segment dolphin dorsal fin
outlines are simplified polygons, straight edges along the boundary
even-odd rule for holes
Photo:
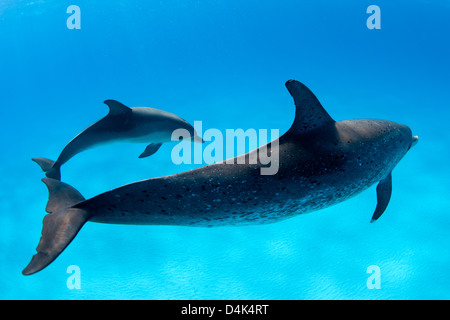
[[[110,111],[108,115],[109,116],[114,116],[119,115],[126,116],[130,115],[132,111],[130,108],[115,100],[105,100],[104,103],[109,107]]]
[[[295,119],[289,131],[297,133],[302,133],[319,127],[327,123],[335,122],[326,111],[313,93],[303,84],[295,80],[290,80],[285,83],[287,88],[294,100],[296,108]]]

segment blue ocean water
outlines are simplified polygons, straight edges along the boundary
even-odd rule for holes
[[[450,6],[448,1],[316,1],[218,0],[110,1],[2,0],[0,4],[0,66],[1,142],[2,148],[0,190],[0,299],[450,299],[449,178],[450,134],[448,129],[449,109]],[[388,209],[377,223],[369,224],[376,202],[375,186],[354,198],[330,208],[270,225],[238,227],[204,228],[157,226],[128,226],[87,223],[69,246],[53,264],[37,274],[26,277],[20,273],[34,254],[40,236],[48,193],[41,180],[43,173],[30,158],[41,157],[56,159],[63,147],[85,127],[106,114],[105,99],[116,99],[127,105],[155,107],[175,113],[190,122],[201,120],[204,128],[280,129],[280,135],[289,128],[294,116],[294,104],[283,83],[293,77],[311,88],[334,119],[369,118],[387,119],[408,125],[421,139],[393,171],[393,195]],[[63,180],[74,186],[87,198],[134,181],[181,172],[200,165],[175,165],[170,160],[171,145],[165,145],[151,158],[137,159],[145,146],[129,144],[100,147],[78,155],[62,168]],[[366,8],[373,4],[378,5],[381,13],[381,29],[368,29]],[[70,15],[66,11],[70,5],[79,5],[81,29],[68,29],[66,23]],[[68,289],[69,265],[80,266],[81,289]],[[369,289],[367,267],[379,266],[381,289]]]

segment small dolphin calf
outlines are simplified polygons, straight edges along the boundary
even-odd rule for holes
[[[145,107],[136,107],[130,108],[115,100],[107,100],[103,102],[108,106],[110,110],[107,116],[96,122],[77,135],[74,139],[67,144],[55,162],[45,158],[33,158],[33,161],[38,163],[46,174],[47,177],[59,180],[61,180],[60,167],[74,156],[83,151],[99,145],[120,141],[124,142],[145,143],[149,144],[139,158],[147,157],[153,154],[160,148],[163,143],[171,141],[171,136],[173,131],[180,128],[188,130],[194,141],[203,142],[197,135],[193,127],[187,122],[178,116],[174,114],[161,110]]]
[[[87,221],[103,223],[191,226],[211,227],[215,226],[261,224],[277,222],[300,214],[322,209],[343,201],[361,192],[377,182],[377,205],[371,221],[378,219],[387,207],[391,194],[391,172],[400,160],[418,140],[407,126],[388,121],[366,119],[334,121],[325,110],[311,91],[298,81],[290,80],[285,84],[294,99],[296,107],[294,123],[284,135],[266,145],[235,158],[233,165],[229,160],[173,175],[145,180],[129,184],[86,200],[80,193],[68,184],[49,178],[42,179],[49,189],[49,198],[43,223],[42,235],[37,250],[30,263],[23,271],[24,276],[41,270],[51,263],[68,245]],[[260,175],[260,169],[267,162],[259,161],[260,152],[279,152],[279,171],[273,175]]]

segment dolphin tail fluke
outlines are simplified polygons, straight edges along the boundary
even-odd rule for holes
[[[50,214],[44,216],[42,234],[37,249],[37,253],[33,256],[31,261],[28,265],[22,272],[25,275],[31,275],[43,269],[56,259],[61,252],[65,249],[74,238],[86,221],[88,221],[90,214],[86,209],[73,208],[73,206],[85,200],[83,196],[75,189],[69,185],[54,179],[45,178],[41,180],[47,185],[49,192],[49,199],[45,210]]]
[[[32,160],[38,164],[45,173],[47,177],[53,179],[57,180],[61,180],[60,166],[56,165],[55,167],[55,161],[45,158],[32,158]]]

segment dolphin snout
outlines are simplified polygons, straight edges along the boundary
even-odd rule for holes
[[[204,143],[205,142],[200,136],[196,135],[195,135],[193,139],[194,142]]]
[[[411,142],[409,149],[417,144],[419,140],[419,137],[417,136],[413,136]]]

